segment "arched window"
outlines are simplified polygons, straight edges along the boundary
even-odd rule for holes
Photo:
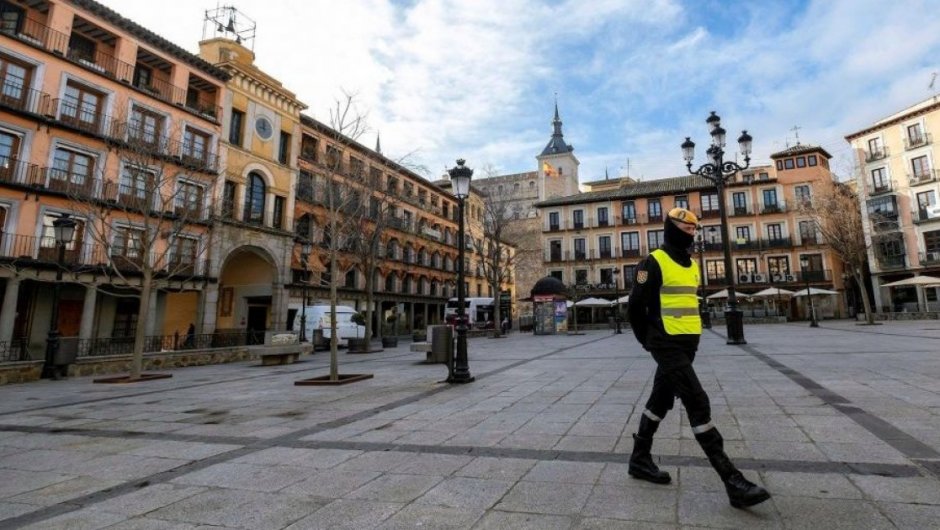
[[[439,289],[439,285],[438,281],[434,280],[432,280],[430,287],[430,295],[433,296],[437,296],[438,294]]]
[[[395,281],[396,277],[395,273],[391,272],[385,277],[385,287],[384,291],[389,292],[395,292]]]
[[[245,209],[244,222],[256,225],[262,225],[264,220],[266,186],[263,177],[255,172],[249,173]]]
[[[513,191],[516,192],[518,192],[520,189],[520,184],[518,183],[514,183],[513,187]]]
[[[529,188],[531,189],[535,187],[535,181],[529,181]]]

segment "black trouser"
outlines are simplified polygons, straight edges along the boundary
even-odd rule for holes
[[[683,351],[678,348],[657,349],[651,351],[657,363],[657,368],[654,378],[652,391],[646,405],[646,410],[656,418],[649,418],[659,422],[673,407],[675,398],[681,399],[693,430],[706,426],[711,422],[710,402],[692,366],[695,351]]]

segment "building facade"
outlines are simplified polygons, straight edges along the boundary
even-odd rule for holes
[[[209,288],[202,312],[201,332],[231,331],[246,332],[257,338],[262,330],[284,330],[287,326],[288,288],[292,280],[290,266],[294,248],[293,218],[295,190],[298,176],[298,153],[300,142],[300,112],[307,107],[281,84],[256,66],[254,52],[231,38],[219,37],[200,42],[200,56],[230,76],[223,99],[222,164],[225,169],[217,182],[212,244],[212,275],[219,280]]]
[[[221,105],[227,73],[91,0],[46,0],[25,2],[0,1],[3,22],[0,26],[0,215],[0,254],[3,294],[0,312],[0,343],[5,351],[15,350],[20,358],[42,358],[52,317],[51,296],[58,258],[51,222],[65,213],[77,221],[75,236],[65,250],[65,283],[60,290],[57,327],[73,347],[89,350],[100,337],[128,340],[138,326],[145,326],[148,336],[185,331],[199,311],[205,289],[215,280],[206,258],[209,241],[211,190],[220,170],[218,141],[221,133]],[[145,262],[159,274],[173,274],[174,288],[157,292],[149,301],[151,319],[138,323],[139,299],[127,295],[140,287],[139,267]],[[165,220],[168,225],[158,231],[167,237],[142,247],[144,218]],[[122,224],[112,222],[120,213]]]
[[[674,207],[689,208],[700,217],[701,230],[695,256],[703,266],[704,294],[709,295],[727,287],[726,281],[717,191],[709,181],[696,175],[638,182],[619,178],[616,185],[601,186],[599,190],[543,201],[536,206],[541,210],[543,271],[569,285],[586,287],[593,295],[611,298],[632,288],[635,268],[641,259],[663,244],[665,214]],[[773,165],[750,168],[734,177],[727,187],[725,200],[728,209],[735,287],[743,293],[752,293],[774,285],[794,291],[807,286],[843,291],[842,261],[825,245],[812,219],[800,213],[799,206],[803,201],[812,201],[813,193],[832,185],[827,152],[819,147],[797,146],[772,155]],[[846,315],[844,296],[831,299],[817,298],[817,310],[824,316]],[[793,317],[803,313],[795,304],[788,309]]]
[[[913,287],[883,288],[884,284],[918,275],[940,276],[940,210],[937,203],[940,190],[940,174],[934,161],[937,151],[933,141],[933,132],[940,130],[940,101],[935,97],[902,110],[845,137],[857,154],[856,188],[864,221],[866,239],[869,244],[869,259],[876,309],[880,311],[916,311],[920,308],[940,309],[940,294],[936,288],[920,290]]]
[[[513,296],[515,300],[526,299],[536,282],[543,277],[540,235],[543,223],[539,216],[540,210],[536,205],[541,201],[557,197],[571,196],[579,192],[579,161],[574,154],[574,147],[564,140],[562,124],[556,102],[552,124],[552,135],[545,147],[536,157],[537,169],[533,171],[478,179],[473,184],[484,196],[507,202],[514,218],[510,241],[518,254],[514,273],[516,290]],[[532,304],[523,303],[517,305],[529,315]]]

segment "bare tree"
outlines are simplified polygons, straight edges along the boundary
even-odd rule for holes
[[[816,190],[812,201],[807,201],[800,205],[800,212],[812,216],[816,227],[832,250],[843,262],[852,275],[860,289],[862,301],[868,324],[874,324],[874,317],[869,299],[865,278],[869,246],[864,233],[864,223],[857,195],[846,185],[839,183],[827,183],[825,187]],[[880,216],[877,212],[871,216]],[[872,222],[878,221],[873,217]]]
[[[511,282],[516,255],[513,247],[507,240],[513,220],[514,214],[511,201],[504,197],[495,197],[489,196],[483,198],[482,233],[480,238],[471,238],[474,251],[477,256],[485,279],[496,297],[494,301],[494,337],[500,337],[502,333],[501,324],[502,319],[499,298],[502,285]]]
[[[323,175],[313,181],[313,192],[315,199],[322,207],[324,219],[313,231],[320,244],[321,256],[328,273],[320,275],[320,285],[329,288],[330,315],[335,315],[338,298],[338,289],[345,280],[346,274],[358,267],[357,249],[371,246],[375,241],[371,239],[367,242],[360,233],[370,212],[372,190],[364,185],[369,177],[361,160],[350,158],[348,163],[344,161],[341,146],[357,140],[367,131],[365,115],[358,111],[355,94],[344,92],[343,97],[337,100],[330,112],[328,143],[322,169]],[[336,317],[330,320],[330,381],[339,380],[338,355],[338,338]],[[366,275],[366,282],[372,281],[372,273]]]
[[[207,200],[213,196],[214,177],[210,174],[218,170],[216,154],[211,152],[208,139],[187,135],[177,142],[180,136],[169,133],[164,136],[159,127],[133,116],[127,122],[114,122],[114,129],[112,146],[120,161],[121,171],[116,182],[79,174],[72,168],[49,168],[48,187],[67,193],[71,207],[84,222],[78,227],[93,243],[95,255],[92,262],[98,264],[105,281],[88,285],[114,296],[127,296],[139,299],[138,323],[135,329],[129,379],[140,380],[147,330],[146,324],[156,317],[150,311],[152,298],[161,290],[183,290],[188,279],[205,273],[203,257],[209,248],[207,222],[210,210]]]

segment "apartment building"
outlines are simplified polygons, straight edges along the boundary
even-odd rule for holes
[[[717,191],[709,180],[691,175],[647,181],[619,180],[600,184],[592,191],[541,202],[537,206],[541,209],[544,271],[568,284],[586,286],[594,295],[611,297],[632,288],[635,267],[641,259],[663,244],[665,214],[673,207],[686,207],[699,215],[701,227],[696,256],[702,262],[706,296],[726,287],[725,271]],[[830,155],[820,147],[798,145],[772,155],[773,165],[750,168],[735,176],[725,190],[736,289],[744,293],[752,293],[770,286],[795,290],[807,286],[843,290],[842,262],[827,248],[812,219],[800,213],[799,204],[812,200],[813,194],[833,184],[828,162]],[[832,316],[845,314],[842,296],[830,300],[818,299],[819,314]]]
[[[145,326],[148,336],[185,331],[199,309],[203,293],[214,277],[207,260],[211,191],[220,168],[218,140],[221,134],[221,100],[229,74],[91,0],[3,0],[0,4],[0,253],[3,293],[0,314],[0,344],[4,358],[42,358],[52,317],[52,291],[58,259],[52,221],[67,213],[77,222],[75,236],[64,252],[67,283],[61,287],[57,325],[60,333],[83,351],[95,348],[98,338],[131,338],[138,326]],[[128,293],[139,287],[141,264],[146,263],[175,286],[150,298],[150,320],[138,323],[139,301]],[[141,227],[148,224],[154,232],[146,235]]]
[[[442,322],[447,299],[455,294],[457,251],[457,200],[446,191],[380,153],[338,133],[325,124],[303,115],[299,157],[300,170],[295,209],[297,246],[293,263],[292,300],[298,308],[302,299],[304,271],[300,258],[300,244],[305,241],[314,242],[313,253],[309,261],[311,276],[308,296],[313,300],[327,301],[329,296],[328,279],[331,273],[326,253],[320,244],[327,235],[323,229],[330,217],[324,202],[329,180],[339,185],[359,187],[364,195],[371,193],[362,185],[376,186],[371,192],[375,214],[387,208],[388,220],[381,236],[380,258],[374,281],[374,331],[381,332],[381,324],[393,313],[400,315],[398,331],[403,332]],[[344,269],[349,269],[339,290],[340,303],[365,310],[365,272],[354,253],[343,253]]]
[[[925,307],[936,308],[940,303],[940,293],[935,289],[918,290],[913,287],[883,288],[884,284],[918,275],[940,276],[940,209],[937,202],[940,189],[933,134],[940,126],[940,100],[935,96],[884,118],[845,137],[858,154],[857,190],[865,226],[866,239],[870,243],[869,260],[876,308],[880,311],[916,311]]]

